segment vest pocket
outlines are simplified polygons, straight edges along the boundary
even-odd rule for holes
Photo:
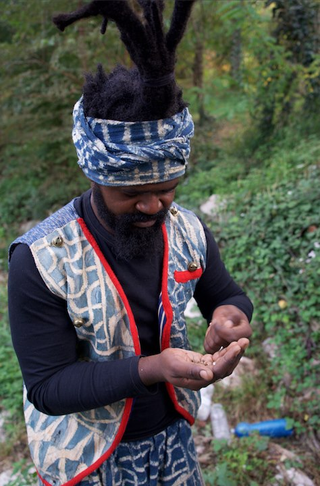
[[[177,283],[185,283],[191,280],[198,279],[200,278],[203,272],[203,270],[201,267],[191,271],[190,270],[180,271],[175,271],[174,274],[174,278]]]

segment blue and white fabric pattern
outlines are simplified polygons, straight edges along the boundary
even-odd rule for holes
[[[190,139],[194,133],[194,126],[192,118],[187,108],[171,117],[160,120],[132,122],[99,119],[85,116],[82,97],[76,104],[73,113],[74,125],[72,135],[78,158],[78,164],[88,178],[96,183],[107,186],[122,186],[147,184],[167,181],[182,176],[185,172],[190,152]]]
[[[13,246],[19,243],[28,244],[40,274],[49,291],[65,300],[71,323],[80,318],[84,325],[75,328],[81,348],[81,359],[88,361],[99,361],[125,359],[140,354],[140,345],[135,321],[124,292],[111,268],[76,211],[73,201],[14,242]],[[31,455],[43,484],[57,486],[87,485],[85,478],[91,476],[96,480],[103,469],[100,469],[117,448],[121,447],[121,457],[127,457],[129,453],[124,451],[120,442],[130,414],[133,398],[127,398],[96,409],[59,416],[52,416],[41,413],[28,401],[25,389],[24,400],[24,409]],[[184,313],[188,302],[193,294],[199,277],[187,270],[190,261],[194,262],[203,272],[206,267],[206,240],[202,225],[194,213],[175,205],[175,212],[169,211],[163,228],[164,248],[165,246],[159,318],[161,350],[167,347],[189,349],[189,344]],[[175,408],[189,423],[193,423],[200,403],[199,393],[191,390],[173,386],[168,383],[167,390]],[[158,483],[168,486],[198,486],[202,483],[193,482],[193,473],[189,476],[180,462],[179,449],[172,444],[179,455],[166,459],[168,467]],[[121,473],[120,480],[111,485],[147,484],[153,486],[154,482],[128,482]],[[150,447],[150,464],[153,464],[153,453],[160,448],[153,449],[152,441],[146,441],[146,451]],[[137,452],[137,461],[141,464],[140,458],[145,456]],[[151,478],[157,468],[152,467]],[[166,440],[173,436],[172,431],[167,436]],[[94,477],[93,469],[99,471]],[[184,279],[177,278],[182,274]],[[182,443],[188,444],[183,438]]]
[[[78,486],[200,486],[204,485],[190,426],[185,420],[181,419],[176,422],[160,433],[147,439],[130,442],[122,442],[108,460],[103,463],[100,468],[81,481]]]

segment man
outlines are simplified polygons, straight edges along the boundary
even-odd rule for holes
[[[119,485],[203,485],[190,427],[200,406],[198,390],[230,374],[238,363],[249,342],[252,304],[225,269],[212,235],[193,213],[173,203],[175,190],[185,170],[190,148],[189,140],[193,133],[193,123],[173,76],[176,46],[181,38],[193,2],[177,1],[169,33],[165,37],[162,28],[163,1],[140,1],[145,20],[141,22],[126,2],[108,1],[94,1],[75,13],[59,16],[54,20],[61,29],[80,18],[101,14],[104,18],[104,28],[108,19],[115,20],[136,67],[131,70],[117,68],[109,77],[99,68],[96,77],[88,76],[83,96],[75,106],[73,138],[81,167],[91,182],[91,189],[71,202],[14,242],[10,248],[9,307],[13,341],[25,383],[24,405],[30,450],[39,475],[40,484],[49,485],[114,486]],[[205,355],[191,351],[188,342],[184,312],[188,302],[193,295],[209,325],[204,341]]]

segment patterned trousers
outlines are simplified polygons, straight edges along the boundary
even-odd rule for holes
[[[102,464],[100,468],[80,482],[78,486],[156,486],[160,485],[167,486],[204,486],[190,426],[185,420],[180,419],[159,434],[147,439],[136,441],[120,443],[109,459]]]

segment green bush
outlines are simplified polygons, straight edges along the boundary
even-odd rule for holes
[[[217,486],[256,486],[266,484],[266,480],[271,480],[273,471],[268,461],[266,461],[267,457],[266,452],[268,448],[268,438],[264,437],[252,436],[239,440],[235,440],[228,444],[224,441],[215,440],[213,444],[213,448],[217,464],[214,470],[205,475],[206,484]]]
[[[296,183],[292,181],[268,187],[263,192],[242,191],[228,200],[228,205],[222,216],[223,224],[211,223],[213,231],[218,241],[227,267],[238,283],[245,288],[255,304],[253,350],[261,354],[261,342],[267,338],[272,338],[276,346],[276,351],[268,370],[270,382],[269,407],[281,409],[281,413],[295,418],[297,431],[308,424],[312,427],[320,424],[318,401],[319,376],[317,372],[317,360],[319,356],[320,328],[320,264],[320,236],[319,213],[320,188],[319,183],[320,170],[318,166],[314,165],[300,171],[300,176]]]
[[[0,299],[1,303],[0,314],[0,340],[1,344],[0,351],[0,387],[1,391],[0,404],[0,411],[3,407],[9,414],[9,418],[22,421],[22,379],[20,370],[16,356],[13,351],[8,320],[6,286],[0,283]]]

